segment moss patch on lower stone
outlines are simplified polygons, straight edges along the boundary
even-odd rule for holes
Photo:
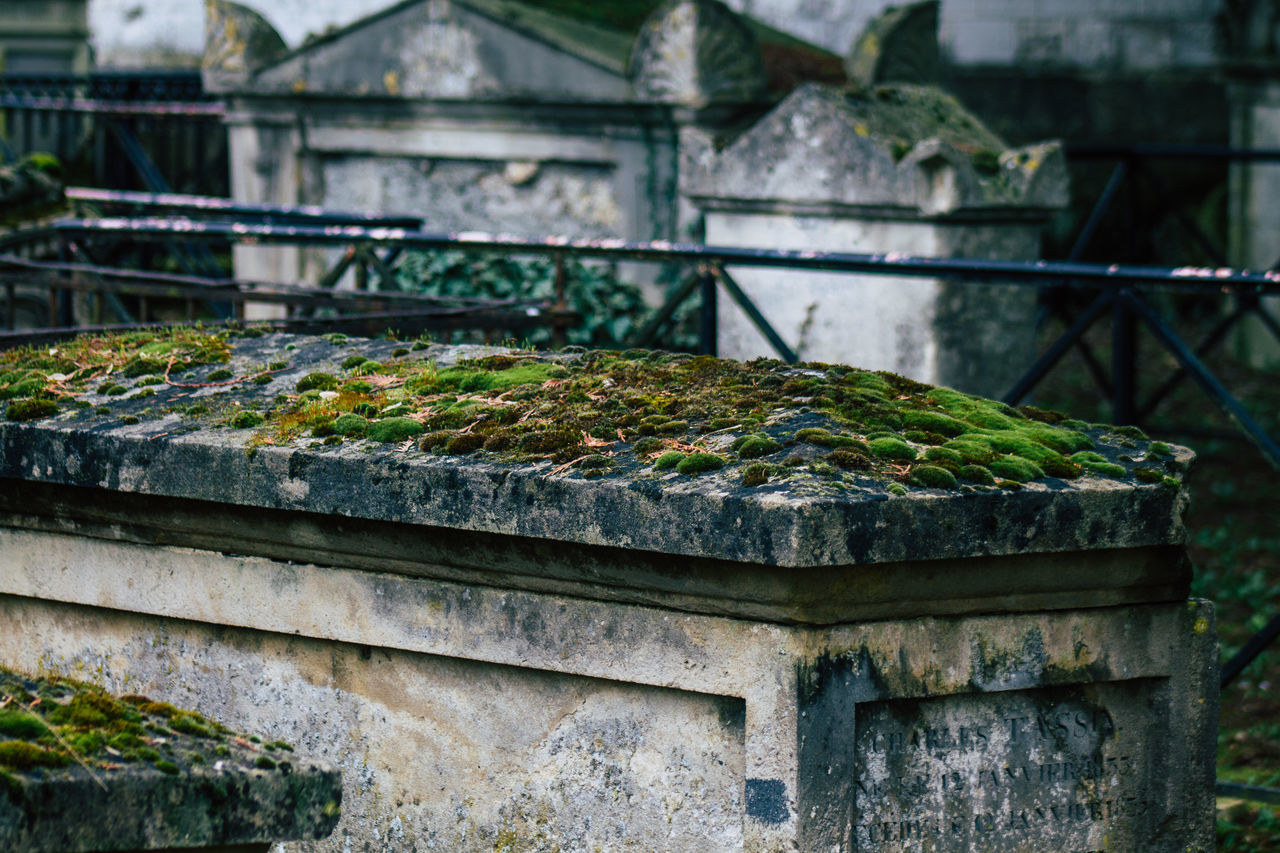
[[[214,760],[215,755],[236,756],[248,761],[260,750],[248,747],[246,737],[202,715],[138,695],[115,696],[92,684],[56,676],[34,677],[0,667],[0,773],[7,774],[12,783],[20,785],[23,777],[82,767],[97,775],[148,762],[162,773],[176,773],[189,764]]]

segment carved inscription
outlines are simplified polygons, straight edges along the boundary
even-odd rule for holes
[[[860,704],[856,713],[858,767],[855,796],[855,848],[860,851],[982,851],[992,853],[1038,849],[1077,853],[1134,849],[1137,825],[1147,811],[1144,795],[1146,745],[1144,688],[1140,684],[1096,686],[1086,693],[1069,688]]]

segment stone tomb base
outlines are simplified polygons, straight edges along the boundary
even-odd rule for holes
[[[47,522],[10,514],[0,532],[0,622],[0,661],[29,670],[67,674],[188,706],[339,764],[346,778],[342,822],[330,838],[289,850],[608,850],[1143,851],[1211,849],[1214,710],[1210,696],[1216,651],[1208,605],[1191,602],[802,626],[412,576],[323,566],[143,542],[117,526],[53,532]]]

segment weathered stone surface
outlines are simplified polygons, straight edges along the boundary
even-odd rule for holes
[[[0,638],[0,654],[25,666],[97,673],[97,678],[198,707],[271,736],[295,735],[300,748],[343,766],[347,784],[342,823],[329,841],[305,849],[397,851],[416,845],[480,851],[508,845],[689,850],[849,850],[867,820],[917,819],[934,794],[915,791],[910,755],[887,767],[856,743],[910,722],[986,727],[997,709],[1013,716],[1075,712],[1081,694],[1124,735],[1103,740],[1105,755],[1126,756],[1139,775],[1133,782],[1102,781],[1122,797],[1137,788],[1148,807],[1135,849],[1170,852],[1212,844],[1215,651],[1208,605],[1158,605],[961,618],[863,622],[817,630],[408,577],[171,548],[111,545],[74,535],[45,536],[35,552],[3,550],[10,570],[0,576],[0,614],[35,643],[8,632]],[[1000,837],[1058,850],[1111,824],[1090,816],[1087,829],[1002,829]],[[1093,810],[1098,788],[1048,785],[1017,800]],[[978,756],[940,755],[934,763],[977,771],[1025,753],[992,747]],[[986,817],[985,799],[944,796],[945,814]],[[985,851],[984,835],[971,834],[936,850]],[[1042,750],[1037,764],[1064,764],[1076,753]],[[858,782],[891,791],[880,796],[861,794]]]
[[[0,668],[0,785],[0,847],[11,853],[91,853],[108,850],[222,849],[281,841],[325,838],[339,819],[342,790],[338,772],[330,766],[294,755],[292,745],[240,735],[200,716],[135,694],[118,700],[83,682],[29,677]]]
[[[884,85],[865,93],[847,92],[807,83],[721,153],[705,184],[694,191],[695,199],[712,210],[755,201],[757,207],[815,212],[838,208],[893,209],[929,216],[986,208],[1057,208],[1066,202],[1066,172],[1060,148],[1055,142],[1012,151],[951,97],[934,88],[907,85]]]
[[[103,382],[86,396],[109,415],[85,407],[42,420],[16,421],[24,402],[9,403],[9,421],[0,426],[0,475],[9,478],[273,509],[294,510],[786,567],[858,564],[1077,550],[1082,547],[1139,547],[1180,541],[1182,493],[1158,483],[1052,478],[1013,489],[970,488],[968,492],[913,488],[901,496],[890,493],[888,480],[827,466],[832,475],[798,473],[756,487],[743,485],[742,473],[754,460],[738,456],[730,445],[754,432],[749,426],[714,430],[707,424],[692,424],[709,434],[688,446],[736,463],[695,477],[656,467],[652,458],[634,455],[642,430],[623,442],[595,438],[617,472],[597,478],[586,468],[563,465],[575,459],[509,460],[500,452],[431,454],[401,443],[345,442],[332,447],[299,437],[284,443],[255,441],[253,429],[226,429],[237,411],[268,412],[279,394],[298,398],[297,383],[310,373],[328,373],[335,385],[360,379],[341,365],[356,353],[381,365],[399,363],[408,376],[428,362],[441,369],[498,350],[436,346],[396,358],[394,342],[269,335],[232,338],[226,378],[150,383],[123,397]],[[789,403],[760,416],[781,441],[798,431],[833,426]],[[428,419],[441,404],[406,401],[404,411]],[[821,462],[828,448],[796,446],[800,462]],[[770,366],[777,385],[814,374]],[[633,390],[603,387],[597,393],[621,399]],[[1180,449],[1170,459],[1175,468],[1185,466],[1191,454]],[[1101,446],[1115,465],[1126,448]],[[183,411],[194,404],[214,411],[192,418]],[[284,368],[260,374],[262,366],[279,360]],[[1127,478],[1139,463],[1119,464]],[[786,455],[776,439],[777,462]]]

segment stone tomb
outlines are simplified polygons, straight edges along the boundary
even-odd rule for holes
[[[342,338],[180,332],[111,347],[79,341],[0,359],[0,613],[0,659],[25,669],[66,673],[197,710],[334,763],[345,774],[342,819],[331,837],[304,850],[1180,851],[1212,848],[1217,649],[1209,604],[1186,600],[1190,569],[1181,547],[1182,477],[1192,454],[1125,430],[1060,419],[885,375],[817,364],[738,363],[650,353],[549,355]]]

